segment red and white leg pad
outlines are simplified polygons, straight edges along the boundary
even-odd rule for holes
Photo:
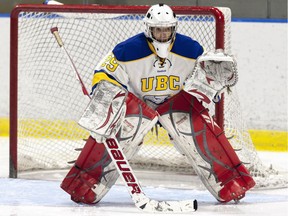
[[[102,143],[98,143],[90,136],[75,163],[63,181],[62,180],[61,188],[71,195],[71,199],[76,202],[81,202],[91,204],[99,202],[116,182],[119,176],[119,175],[105,147]],[[117,139],[123,149],[125,155],[128,160],[139,150],[144,136],[155,124],[158,120],[158,113],[146,105],[146,104],[131,93],[128,93],[126,100],[126,106],[127,106],[125,118],[122,123],[122,125],[117,135]]]
[[[214,197],[221,202],[228,202],[232,200],[238,200],[244,197],[246,191],[253,187],[255,183],[249,172],[241,162],[231,145],[225,136],[224,132],[217,124],[209,114],[207,109],[193,96],[184,91],[182,91],[157,108],[159,115],[159,120],[162,125],[168,132],[173,139],[173,143],[180,152],[186,155],[189,161],[204,184]]]
[[[111,160],[105,147],[102,143],[97,143],[94,138],[90,136],[87,141],[78,158],[74,165],[66,176],[64,180],[62,181],[61,188],[69,194],[71,195],[71,199],[76,202],[80,202],[90,204],[98,202],[102,198],[102,194],[106,194],[116,181],[118,177],[117,173],[114,166],[112,166]]]

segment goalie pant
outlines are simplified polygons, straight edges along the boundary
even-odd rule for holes
[[[159,120],[161,124],[169,133],[175,146],[181,153],[185,155],[206,187],[215,198],[221,202],[228,202],[232,200],[237,201],[245,196],[245,192],[254,186],[255,183],[249,172],[240,160],[226,137],[223,130],[221,129],[209,114],[208,110],[193,96],[184,91],[182,91],[157,108],[159,115]]]
[[[70,170],[64,179],[61,184],[61,188],[69,194],[71,195],[71,199],[76,202],[80,202],[88,204],[96,203],[100,201],[115,183],[119,176],[119,175],[103,143],[98,143],[94,138],[90,136],[83,148],[74,165]],[[128,160],[132,158],[140,148],[144,136],[154,125],[158,118],[157,112],[151,108],[131,93],[129,92],[125,102],[127,107],[125,116],[120,129],[116,137],[122,148],[125,155]],[[125,172],[125,176],[128,182],[129,180],[129,171]],[[122,157],[115,150],[115,157]],[[121,166],[125,166],[125,164],[117,163]],[[134,190],[132,183],[131,189]]]

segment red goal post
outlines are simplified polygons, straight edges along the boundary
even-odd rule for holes
[[[150,6],[53,5],[17,5],[11,13],[10,66],[10,177],[16,178],[19,174],[33,170],[58,170],[67,169],[71,166],[66,162],[75,160],[80,151],[73,151],[83,146],[89,133],[78,126],[77,121],[88,103],[72,73],[69,65],[50,31],[53,26],[58,28],[66,48],[71,56],[86,86],[90,89],[94,68],[101,58],[118,43],[144,30],[142,19]],[[179,21],[178,31],[197,40],[208,50],[221,48],[231,54],[231,37],[230,33],[231,21],[231,12],[229,8],[178,6],[172,6]],[[224,100],[208,108],[220,126],[224,127],[226,135],[235,149],[239,150],[240,159],[247,164],[254,176],[263,176],[264,169],[262,165],[241,117],[239,101],[236,94],[225,94]],[[182,155],[177,152],[170,143],[166,133],[161,128],[157,139],[152,131],[145,137],[143,147],[131,162],[133,166],[158,169],[184,171],[188,173],[192,172],[191,167],[185,161]]]

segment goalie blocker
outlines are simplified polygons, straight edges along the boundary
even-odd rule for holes
[[[224,132],[217,124],[209,114],[208,111],[195,97],[184,91],[182,91],[171,98],[166,102],[157,108],[157,111],[160,115],[159,120],[162,125],[169,133],[175,146],[181,153],[185,155],[206,187],[215,198],[221,202],[228,202],[232,200],[238,201],[245,196],[245,192],[254,186],[255,183],[249,172],[239,159],[234,150],[225,136]]]

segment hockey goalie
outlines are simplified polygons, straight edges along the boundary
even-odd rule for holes
[[[61,187],[70,194],[73,201],[91,204],[98,203],[115,183],[119,176],[103,142],[111,137],[116,137],[127,159],[130,160],[140,149],[144,136],[155,124],[159,124],[169,133],[171,141],[179,152],[185,156],[211,194],[220,202],[238,201],[244,197],[246,192],[255,185],[254,180],[231,146],[223,131],[214,120],[206,107],[210,103],[217,103],[221,97],[221,93],[234,86],[237,82],[237,73],[235,60],[230,56],[225,54],[223,50],[214,50],[206,53],[203,47],[196,41],[187,36],[177,33],[177,17],[170,7],[164,4],[158,4],[152,6],[145,15],[144,22],[145,31],[134,36],[116,45],[114,49],[105,56],[95,69],[93,80],[92,98],[80,120],[79,124],[90,132],[90,136],[75,163],[63,181]]]

